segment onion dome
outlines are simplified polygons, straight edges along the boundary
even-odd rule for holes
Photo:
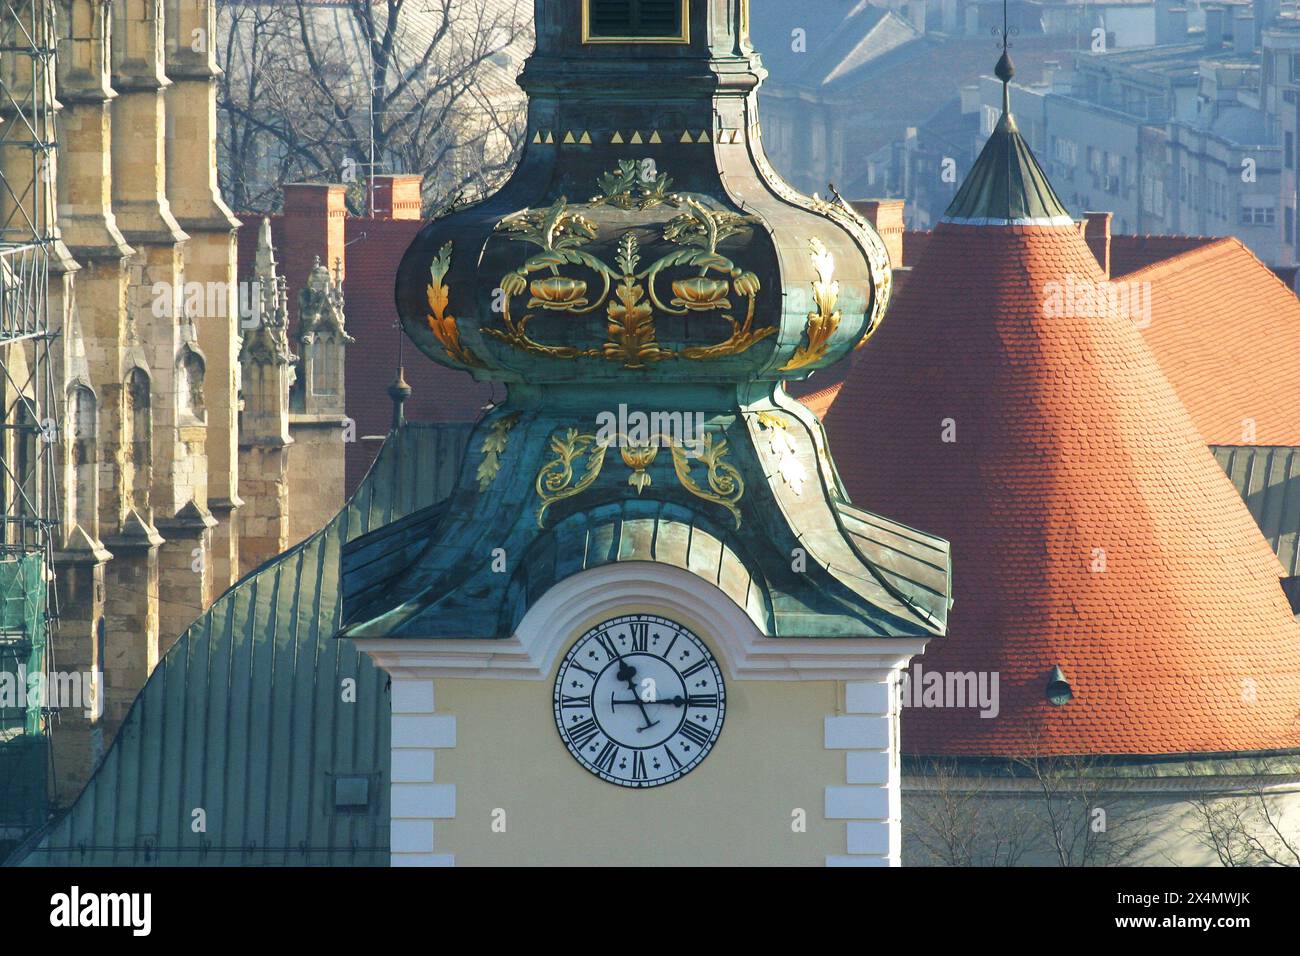
[[[553,4],[538,12],[537,48],[519,79],[530,98],[525,147],[517,171],[495,196],[439,216],[422,229],[401,262],[395,295],[406,332],[430,358],[485,379],[539,384],[571,382],[750,382],[802,378],[840,358],[865,339],[882,319],[889,292],[889,262],[881,239],[847,204],[808,198],[782,183],[764,156],[752,95],[765,73],[748,39],[747,14],[717,3],[683,4],[671,39],[603,41],[584,18],[587,2]]]
[[[781,638],[929,638],[944,633],[949,586],[947,542],[846,503],[821,426],[782,386],[835,362],[873,333],[885,313],[891,273],[881,238],[846,203],[803,196],[779,180],[762,152],[756,90],[765,73],[748,37],[748,4],[725,0],[655,3],[537,0],[537,46],[519,79],[529,96],[527,138],[519,168],[497,194],[435,218],[418,233],[398,269],[396,299],[407,335],[433,360],[509,386],[471,434],[462,474],[445,507],[356,539],[343,553],[342,637],[507,639],[537,600],[563,579],[616,562],[656,562],[694,574],[735,604],[762,634]]]

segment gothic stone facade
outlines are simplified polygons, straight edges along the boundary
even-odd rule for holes
[[[50,279],[51,321],[61,332],[55,360],[59,421],[55,471],[61,520],[55,559],[60,618],[54,641],[59,671],[103,671],[104,707],[99,718],[72,709],[61,713],[55,757],[60,802],[79,791],[153,668],[181,633],[248,568],[294,543],[287,518],[293,434],[254,428],[241,437],[241,416],[256,423],[287,417],[295,367],[241,360],[241,344],[259,298],[237,285],[236,220],[216,185],[215,0],[58,0],[57,9],[58,162],[47,173],[56,180],[58,245]],[[342,419],[342,303],[330,274],[314,275],[310,304],[319,320],[311,332],[303,393],[312,397],[314,369],[328,377],[326,398],[305,408],[318,419]],[[305,489],[295,527],[300,538],[342,503],[341,480]],[[343,443],[314,440],[308,453],[325,472],[342,472]],[[271,299],[290,294],[272,279]]]

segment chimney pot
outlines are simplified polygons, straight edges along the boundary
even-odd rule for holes
[[[383,174],[374,176],[371,182],[374,206],[372,214],[375,219],[418,220],[423,218],[421,193],[422,177],[418,174]]]
[[[1110,262],[1111,230],[1113,212],[1085,212],[1083,233],[1085,240],[1108,280],[1111,272]]]
[[[903,267],[903,242],[905,202],[901,199],[870,199],[850,201],[853,208],[869,221],[884,242],[890,258],[891,268],[898,269]]]
[[[1205,46],[1207,50],[1216,51],[1221,49],[1224,41],[1225,29],[1226,9],[1221,6],[1208,5],[1204,8],[1205,20]]]

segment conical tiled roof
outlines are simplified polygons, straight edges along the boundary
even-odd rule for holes
[[[1076,228],[1064,226],[974,226],[943,223],[936,230],[880,331],[862,352],[826,420],[841,474],[855,503],[941,534],[952,541],[954,598],[948,638],[933,641],[919,662],[926,671],[999,673],[998,716],[983,719],[974,708],[904,709],[903,748],[913,754],[1010,756],[1032,754],[1179,754],[1300,748],[1300,631],[1279,588],[1280,566],[1143,342],[1137,326],[1092,294],[1109,287]],[[1074,694],[1063,707],[1046,701],[1048,674],[1059,665]]]
[[[994,72],[1003,83],[1003,113],[967,177],[946,212],[943,221],[958,224],[983,225],[1069,225],[1072,220],[1019,131],[1009,107],[1009,82],[1014,73],[1009,54],[1004,50]]]

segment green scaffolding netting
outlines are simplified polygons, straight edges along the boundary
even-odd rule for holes
[[[37,551],[22,555],[0,557],[0,740],[19,733],[36,734],[41,732],[40,700],[29,700],[21,686],[29,675],[42,671],[46,645],[45,616],[46,586],[43,555]]]
[[[16,556],[0,556],[0,842],[41,823],[45,801],[45,762],[47,750],[39,694],[27,694],[30,675],[45,671],[46,631],[46,580],[43,556],[39,551]]]

